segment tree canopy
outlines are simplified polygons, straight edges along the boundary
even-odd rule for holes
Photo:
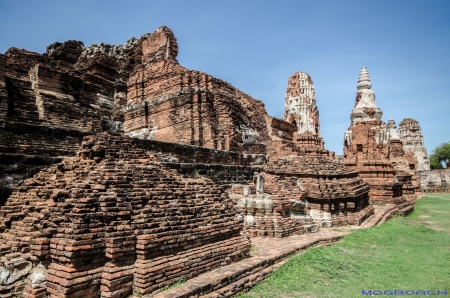
[[[444,143],[436,148],[435,149],[430,157],[430,167],[433,169],[441,169],[443,168],[442,163],[443,162],[448,166],[446,167],[450,166],[450,142],[446,143]]]

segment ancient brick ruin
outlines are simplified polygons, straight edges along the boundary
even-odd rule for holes
[[[127,106],[125,112],[124,130],[127,135],[146,139],[195,145],[222,150],[246,153],[265,153],[263,146],[259,145],[261,141],[268,140],[265,118],[266,112],[262,102],[251,97],[221,80],[201,72],[189,70],[179,65],[176,59],[178,49],[176,39],[168,28],[161,28],[142,42],[143,63],[148,63],[147,67],[137,69],[130,77],[128,81]]]
[[[176,281],[181,277],[187,278],[246,256],[249,252],[250,242],[240,234],[240,226],[233,210],[234,203],[219,185],[207,178],[185,178],[174,170],[162,165],[159,160],[134,144],[132,140],[122,135],[105,133],[85,139],[76,157],[69,158],[41,172],[16,189],[0,212],[3,219],[2,228],[2,254],[9,259],[19,256],[30,261],[48,266],[47,287],[42,289],[26,287],[24,292],[28,297],[45,291],[52,297],[100,297],[121,297],[131,294],[133,290],[145,294]]]
[[[400,204],[405,202],[404,196],[415,198],[419,186],[416,174],[410,165],[415,164],[415,160],[405,154],[401,140],[398,134],[393,120],[389,120],[388,125],[381,120],[383,112],[375,103],[375,92],[371,89],[372,85],[366,68],[362,67],[358,81],[355,106],[350,115],[351,125],[344,135],[344,165],[358,172],[362,179],[370,184],[370,200],[374,203],[391,203]]]
[[[402,195],[407,198],[414,198],[421,196],[420,191],[420,177],[417,171],[417,161],[412,152],[405,153],[404,147],[399,136],[394,120],[388,120],[387,127],[389,131],[389,143],[390,148],[389,157],[390,161],[395,172],[395,176],[397,180],[403,183],[402,190]]]
[[[127,297],[133,293],[141,295],[160,291],[167,286],[248,257],[252,236],[283,237],[315,232],[322,228],[341,225],[360,225],[375,212],[372,203],[399,203],[402,215],[413,202],[405,199],[417,196],[419,181],[415,172],[417,166],[413,154],[406,152],[393,122],[384,124],[365,68],[361,72],[352,123],[345,135],[344,164],[335,161],[334,153],[326,150],[321,136],[315,89],[311,77],[305,72],[294,73],[288,80],[283,120],[269,116],[262,103],[227,83],[204,73],[183,68],[176,59],[178,51],[176,38],[168,27],[160,27],[154,33],[131,39],[123,45],[96,44],[86,47],[79,41],[56,42],[49,46],[43,55],[11,47],[0,59],[0,296],[12,297],[19,293],[24,297]]]
[[[420,172],[420,176],[421,188],[423,192],[428,193],[450,193],[450,169],[446,168],[446,169],[433,170],[429,171],[424,171]]]
[[[257,178],[256,183],[245,191],[244,196],[234,195],[238,200],[238,213],[244,217],[245,229],[251,236],[261,235],[280,236],[285,236],[302,233],[306,228],[313,229],[323,226],[354,224],[358,225],[373,212],[373,207],[369,205],[368,194],[369,188],[367,184],[363,182],[356,172],[341,165],[334,160],[334,153],[324,149],[324,142],[320,135],[318,114],[315,91],[311,78],[307,73],[299,72],[294,74],[289,78],[286,96],[284,121],[275,118],[267,117],[271,139],[267,144],[269,155],[269,161]]]
[[[418,121],[411,118],[405,118],[400,122],[398,130],[399,136],[403,144],[404,152],[405,150],[407,156],[412,156],[416,162],[415,164],[410,164],[411,170],[415,170],[417,174],[415,180],[416,179],[415,185],[420,185],[420,191],[426,193],[446,193],[450,192],[450,173],[448,169],[434,170],[430,170],[430,163],[427,152],[424,145],[424,138]]]
[[[412,152],[414,155],[414,157],[417,161],[417,171],[430,171],[430,165],[428,157],[426,150],[424,146],[424,141],[422,132],[420,127],[419,122],[411,118],[405,118],[400,122],[398,130],[400,139],[402,140],[405,152]]]
[[[0,104],[0,199],[4,200],[18,182],[35,174],[41,169],[61,161],[65,156],[73,156],[79,148],[84,136],[104,130],[120,130],[123,122],[123,113],[120,108],[126,103],[126,79],[133,66],[130,62],[140,56],[141,49],[135,44],[126,49],[126,57],[98,50],[103,48],[99,45],[94,54],[90,54],[92,47],[84,47],[82,42],[68,41],[63,43],[55,43],[47,47],[46,53],[39,54],[11,47],[4,55],[0,55],[0,89],[1,93]]]

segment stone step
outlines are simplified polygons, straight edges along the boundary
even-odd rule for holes
[[[225,266],[198,276],[189,280],[181,286],[153,295],[146,295],[142,297],[172,298],[179,297],[194,297],[206,295],[206,297],[231,297],[242,291],[251,287],[271,273],[274,267],[273,266],[299,251],[314,246],[318,246],[330,244],[339,240],[349,232],[335,232],[325,229],[317,233],[298,235],[285,238],[278,238],[260,237],[252,239],[253,245],[255,251],[251,257],[242,261]]]
[[[380,219],[376,224],[378,226],[379,226],[397,214],[398,208],[396,205],[395,207],[388,209],[386,213]]]
[[[399,210],[398,213],[399,216],[404,216],[404,217],[408,215],[414,211],[414,206],[412,205]]]

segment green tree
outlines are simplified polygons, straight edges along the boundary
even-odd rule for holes
[[[444,143],[435,149],[430,157],[430,167],[433,169],[441,169],[443,168],[442,164],[442,160],[448,166],[450,166],[450,142],[446,143]]]
[[[432,154],[429,159],[430,163],[430,168],[433,169],[441,169],[443,168],[441,163],[439,161],[436,155]]]

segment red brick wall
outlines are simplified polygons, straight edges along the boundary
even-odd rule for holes
[[[86,297],[98,297],[102,294],[112,297],[123,297],[135,291],[145,295],[176,281],[181,277],[188,278],[248,255],[250,244],[240,233],[241,227],[233,210],[234,203],[220,186],[205,178],[184,178],[176,172],[165,167],[154,157],[137,148],[129,138],[104,133],[96,136],[86,138],[77,157],[69,158],[28,180],[14,192],[0,212],[3,233],[1,243],[9,250],[2,250],[2,254],[7,256],[14,252],[21,252],[23,257],[29,256],[36,262],[50,263],[47,278],[47,291],[51,297],[70,297],[74,295]],[[36,224],[25,228],[23,223],[35,220]]]

